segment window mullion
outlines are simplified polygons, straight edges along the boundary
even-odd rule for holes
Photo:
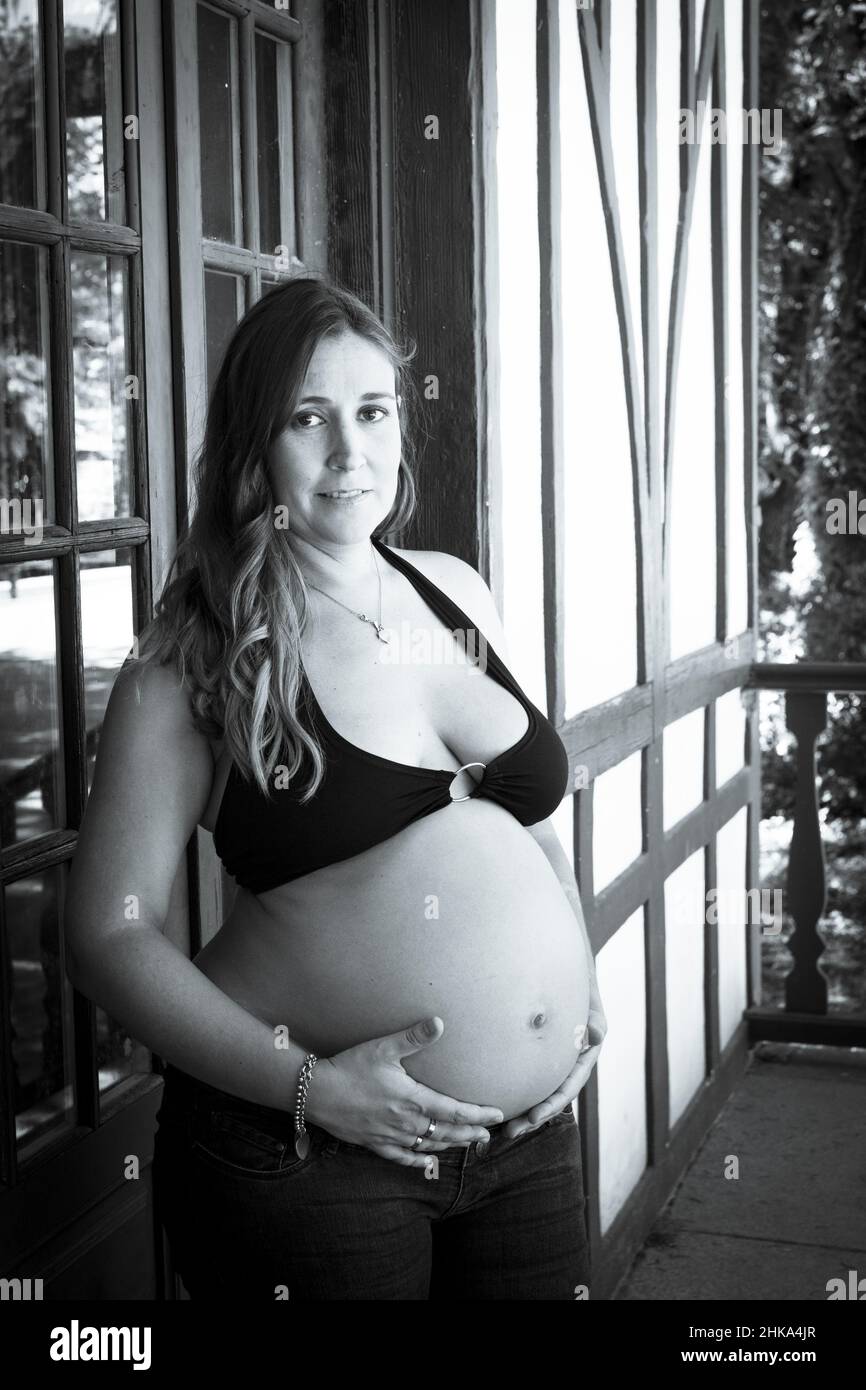
[[[127,139],[125,131],[126,116],[133,115],[139,118],[135,32],[135,12],[133,0],[121,0],[119,14],[120,28],[123,130],[119,133],[123,151],[126,191],[126,223],[140,235],[141,229],[139,170],[139,139]]]
[[[17,1172],[17,1152],[15,1119],[12,1026],[9,1007],[4,1007],[0,1012],[0,1182],[10,1185],[15,1183]],[[12,999],[13,979],[5,923],[5,887],[0,881],[0,996],[5,1002]]]
[[[127,297],[125,328],[127,335],[124,375],[132,378],[133,394],[127,397],[126,414],[127,434],[132,475],[130,502],[134,515],[149,520],[148,489],[147,477],[148,459],[146,440],[144,330],[143,274],[142,255],[140,251],[127,259]]]
[[[244,234],[240,242],[254,251],[259,249],[259,213],[257,176],[258,160],[256,114],[255,61],[255,31],[252,17],[248,14],[238,25],[239,41],[239,142],[243,206]]]
[[[290,257],[300,258],[295,194],[293,61],[295,50],[284,44],[278,44],[276,59],[277,83],[280,214],[281,242],[286,246]]]
[[[66,819],[69,829],[77,830],[80,826],[86,801],[85,726],[83,679],[83,642],[80,595],[80,559],[77,547],[73,546],[68,553],[57,559],[57,643],[59,658],[62,708],[61,729],[66,787]]]
[[[62,712],[61,727],[66,788],[67,826],[76,830],[80,828],[87,797],[86,752],[86,725],[84,703],[84,660],[80,589],[80,556],[76,546],[58,560],[57,634],[59,658]],[[97,1073],[95,1011],[92,1002],[75,990],[73,998],[74,1077],[75,1107],[78,1123],[94,1127],[98,1124],[98,1077]]]
[[[70,246],[67,239],[62,238],[55,243],[50,252],[51,314],[52,333],[49,350],[52,405],[53,445],[52,465],[54,476],[57,523],[74,534],[77,529],[78,515],[75,480],[73,403],[74,395],[70,267]]]
[[[43,46],[43,64],[45,84],[45,105],[47,154],[47,208],[64,226],[67,220],[68,200],[67,195],[65,133],[66,124],[65,79],[63,56],[63,21],[62,0],[42,0]]]

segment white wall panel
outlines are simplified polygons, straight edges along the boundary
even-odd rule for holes
[[[704,928],[706,913],[704,851],[700,850],[688,858],[665,882],[666,1004],[669,1083],[669,1124],[673,1127],[702,1083],[705,1075],[704,942]]]
[[[746,899],[747,808],[744,807],[722,827],[717,836],[718,930],[718,976],[720,1044],[723,1049],[740,1022],[747,1003],[746,948],[745,941]]]
[[[727,633],[734,636],[748,629],[747,534],[744,500],[745,490],[744,384],[742,330],[742,270],[741,237],[743,153],[740,112],[743,105],[742,0],[724,0],[724,21],[726,76],[726,110],[737,115],[728,121],[729,140],[726,146],[727,163],[726,184],[728,215],[727,259],[728,281],[728,343],[729,363],[726,399],[728,418],[728,475],[729,503],[727,515]]]
[[[666,370],[669,322],[680,189],[680,147],[678,140],[680,102],[680,20],[678,3],[669,3],[656,6],[657,28],[657,90],[657,171],[658,191],[657,262],[659,309],[657,335],[659,347],[658,398],[658,417],[662,431],[665,414]]]
[[[610,1225],[643,1173],[647,1163],[646,1068],[646,1030],[644,917],[643,908],[630,917],[598,953],[597,964],[599,987],[609,1027],[597,1064],[598,1077],[600,1166],[599,1193],[602,1234]]]
[[[744,766],[745,747],[746,717],[741,698],[741,690],[737,688],[721,695],[716,702],[716,782],[719,788]]]
[[[704,731],[705,719],[704,709],[700,708],[667,726],[663,738],[664,827],[667,831],[699,804],[703,798]]]
[[[636,70],[637,59],[636,8],[635,0],[616,0],[611,8],[610,65],[610,107],[611,141],[616,154],[615,165],[616,195],[620,216],[620,229],[625,260],[624,279],[634,332],[637,374],[641,403],[637,409],[642,413],[644,360],[641,327],[641,283],[640,216],[638,170],[638,124]]]
[[[535,0],[514,0],[496,7],[498,129],[496,139],[497,212],[498,222],[498,363],[500,375],[499,430],[501,454],[501,495],[495,499],[501,510],[504,617],[515,675],[533,701],[546,711],[541,494],[540,379],[539,309],[540,283],[537,201],[536,22]]]
[[[635,523],[629,432],[623,364],[609,251],[581,57],[578,50],[576,8],[572,0],[561,0],[560,15],[562,38],[562,192],[564,406],[565,604],[564,623],[566,718],[635,685],[637,636]]]
[[[692,220],[689,236],[680,350],[673,409],[671,466],[670,602],[671,656],[672,660],[715,641],[716,608],[715,391],[710,205],[710,154],[707,113],[703,117]]]
[[[627,868],[642,852],[641,753],[635,753],[595,779],[593,791],[593,875],[596,894]]]

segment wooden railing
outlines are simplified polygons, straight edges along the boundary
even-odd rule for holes
[[[817,930],[826,906],[826,881],[825,862],[818,809],[818,786],[815,745],[827,722],[827,695],[831,692],[866,692],[866,663],[799,663],[793,664],[754,664],[748,685],[754,689],[784,691],[786,726],[796,739],[796,781],[794,815],[787,878],[786,901],[795,928],[787,944],[795,963],[785,982],[785,1009],[752,1006],[744,1012],[749,1022],[750,1040],[769,1039],[866,1047],[866,1013],[828,1013],[827,982],[818,965],[825,948]]]

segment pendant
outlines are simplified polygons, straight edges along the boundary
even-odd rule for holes
[[[301,1159],[306,1158],[309,1153],[310,1147],[310,1139],[307,1131],[304,1129],[296,1132],[294,1144],[296,1154]]]
[[[360,615],[363,619],[363,620],[373,626],[376,631],[377,638],[384,643],[388,644],[390,640],[387,636],[383,636],[384,624],[379,624],[375,620],[364,615]]]
[[[376,631],[377,638],[384,643],[388,644],[390,640],[387,636],[383,636],[384,624],[379,624],[373,619],[364,614],[357,614],[363,621],[373,626]]]

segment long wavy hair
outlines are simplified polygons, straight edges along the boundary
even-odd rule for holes
[[[194,511],[179,543],[139,659],[174,666],[189,693],[194,724],[206,737],[223,739],[244,779],[253,778],[268,795],[277,772],[292,783],[305,765],[310,775],[300,787],[302,802],[313,796],[324,773],[324,753],[314,731],[299,718],[301,679],[300,639],[309,614],[307,587],[284,530],[275,525],[276,502],[267,471],[268,448],[287,427],[298,401],[312,355],[322,338],[350,331],[382,350],[394,366],[402,449],[394,503],[373,536],[401,531],[415,510],[413,418],[419,402],[408,369],[417,347],[400,345],[367,305],[346,290],[318,276],[294,278],[265,294],[240,321],[228,344],[210,396],[204,438],[193,464]]]

